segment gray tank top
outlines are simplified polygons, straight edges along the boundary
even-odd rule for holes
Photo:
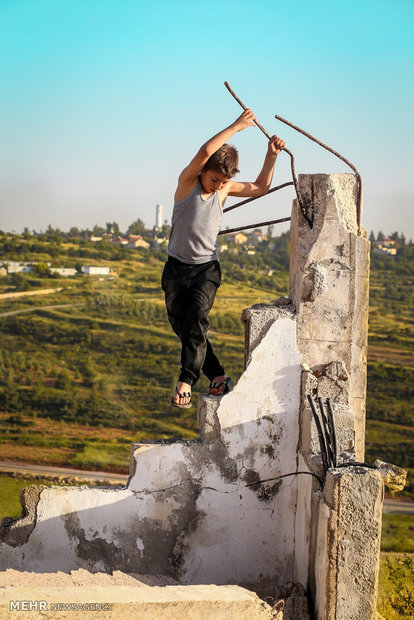
[[[215,192],[206,199],[202,197],[203,190],[199,180],[196,186],[188,196],[174,204],[171,229],[167,254],[187,264],[200,264],[218,259],[217,250],[217,237],[220,227],[223,212],[219,192]]]

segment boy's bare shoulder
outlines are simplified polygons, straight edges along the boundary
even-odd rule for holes
[[[186,175],[186,168],[181,173],[178,179],[177,187],[174,196],[174,202],[178,202],[182,200],[188,196],[192,192],[196,186],[198,182],[198,175],[192,176]]]

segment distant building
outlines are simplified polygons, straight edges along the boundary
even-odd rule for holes
[[[81,268],[81,272],[87,275],[109,275],[110,273],[110,269],[109,267],[93,266],[82,266]]]
[[[157,204],[156,207],[156,217],[155,226],[156,230],[161,230],[162,228],[162,221],[163,207],[161,204]]]
[[[142,236],[140,235],[129,235],[127,239],[128,242],[127,247],[132,249],[141,247],[142,248],[148,249],[150,247],[150,243],[144,240]]]
[[[75,276],[77,274],[77,270],[75,268],[71,268],[59,267],[61,268],[54,267],[50,267],[50,272],[55,273],[62,276],[67,277]]]
[[[9,274],[18,273],[29,273],[33,271],[33,263],[23,262],[12,261],[8,261],[4,263],[4,265],[7,269],[7,273]]]
[[[225,234],[225,239],[228,244],[244,244],[246,243],[248,239],[247,235],[241,232],[237,232],[235,233],[230,233],[226,235]]]
[[[111,244],[121,246],[127,246],[128,244],[128,239],[120,236],[115,236],[117,237],[113,237],[110,241]]]
[[[267,235],[264,234],[260,231],[254,231],[248,235],[248,243],[251,245],[256,246],[257,244],[267,240]]]
[[[393,256],[397,255],[397,250],[395,246],[396,244],[395,240],[389,239],[385,239],[382,241],[377,241],[375,244],[374,251],[381,253],[387,254]]]

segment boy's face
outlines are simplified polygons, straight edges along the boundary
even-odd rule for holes
[[[225,176],[224,174],[219,171],[213,170],[206,170],[201,173],[201,183],[203,188],[206,193],[210,194],[220,190],[230,181],[230,178]]]

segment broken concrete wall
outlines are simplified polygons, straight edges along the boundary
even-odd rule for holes
[[[383,493],[374,471],[329,470],[325,486],[318,437],[306,395],[332,399],[337,430],[338,451],[342,459],[363,458],[365,407],[369,245],[356,229],[356,178],[346,175],[300,175],[298,188],[308,204],[313,204],[314,224],[311,230],[294,203],[291,231],[290,299],[281,298],[276,304],[254,306],[242,313],[246,324],[245,371],[232,392],[223,397],[199,397],[200,440],[132,444],[131,473],[127,488],[112,489],[65,488],[43,489],[32,501],[25,520],[5,524],[0,559],[0,568],[40,571],[86,569],[93,571],[121,571],[172,576],[184,584],[244,584],[267,596],[295,581],[310,593],[317,619],[354,617],[371,619],[375,603],[378,515]],[[367,528],[373,535],[367,539],[370,561],[363,566],[351,605],[342,594],[350,585],[354,565],[346,546],[363,565],[364,542],[357,528]],[[341,544],[349,530],[353,539]]]
[[[271,594],[275,583],[283,584],[292,581],[294,569],[294,519],[296,500],[297,447],[299,438],[298,414],[300,399],[301,361],[296,342],[295,315],[287,309],[271,307],[266,334],[249,352],[250,363],[232,392],[222,398],[210,397],[201,398],[200,415],[203,441],[164,443],[134,444],[130,480],[126,489],[51,488],[42,490],[35,506],[36,523],[29,537],[16,538],[16,526],[10,529],[2,546],[0,567],[30,570],[66,570],[85,568],[94,571],[123,570],[129,572],[172,575],[182,583],[247,584]],[[252,309],[250,320],[254,332],[262,319],[261,312]]]
[[[307,396],[324,401],[329,397],[334,412],[338,461],[363,460],[365,439],[365,412],[368,317],[369,243],[364,236],[359,235],[356,215],[357,181],[353,175],[320,175],[299,176],[299,190],[305,202],[313,211],[313,229],[309,228],[295,203],[292,212],[290,265],[290,296],[297,312],[297,340],[304,364],[302,376],[298,462],[300,470],[306,469],[324,479],[319,437]],[[323,492],[314,478],[302,476],[298,477],[298,494],[295,534],[295,580],[307,584],[316,617],[322,619],[339,618],[348,619],[375,618],[382,497],[382,485],[379,474],[371,470],[350,468],[346,470],[329,470]]]

